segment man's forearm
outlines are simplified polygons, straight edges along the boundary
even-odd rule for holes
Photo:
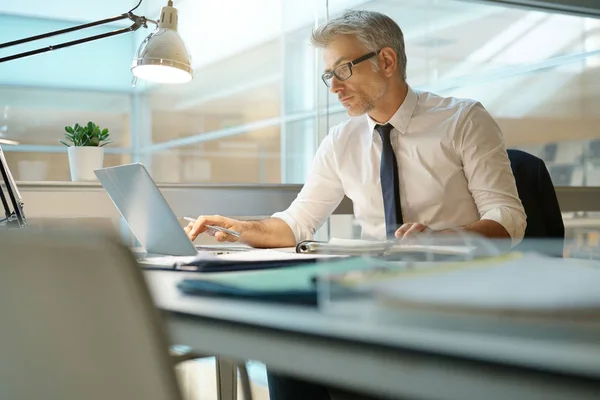
[[[486,237],[491,238],[495,238],[510,239],[510,236],[506,229],[499,223],[495,221],[483,219],[475,222],[464,227],[465,230],[480,234]]]
[[[289,225],[281,219],[277,218],[267,218],[267,219],[255,221],[244,221],[242,232],[242,240],[249,245],[253,247],[262,248],[292,247],[296,245],[295,235]]]

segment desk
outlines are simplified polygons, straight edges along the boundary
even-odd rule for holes
[[[181,278],[198,275],[180,272],[146,271],[145,275],[158,308],[165,312],[169,331],[175,343],[187,345],[199,352],[235,359],[257,359],[271,368],[290,375],[355,391],[366,391],[373,395],[430,399],[563,399],[567,398],[597,399],[600,392],[600,337],[578,342],[555,340],[538,340],[534,337],[512,337],[419,326],[414,324],[380,326],[358,323],[351,319],[333,318],[312,309],[187,296],[180,295],[175,286]]]

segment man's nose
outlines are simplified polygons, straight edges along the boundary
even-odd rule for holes
[[[332,93],[336,93],[342,89],[343,87],[343,85],[335,76],[331,79],[330,90]]]

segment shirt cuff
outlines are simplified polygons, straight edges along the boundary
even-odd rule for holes
[[[520,243],[524,236],[526,225],[526,218],[519,211],[505,207],[497,207],[485,212],[481,218],[483,220],[491,220],[496,222],[503,226],[510,236],[511,238],[511,246],[514,247]]]
[[[301,226],[294,218],[284,211],[275,213],[270,217],[274,218],[278,218],[284,221],[291,229],[294,235],[297,244],[305,240],[313,240],[314,234],[310,230]]]

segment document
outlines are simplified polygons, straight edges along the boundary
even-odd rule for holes
[[[218,271],[220,268],[234,270],[246,268],[275,267],[285,264],[293,264],[295,260],[299,263],[314,261],[323,258],[341,257],[336,255],[316,254],[304,254],[296,253],[294,248],[287,249],[255,249],[243,251],[236,251],[225,254],[216,254],[206,251],[200,252],[195,256],[171,256],[155,257],[139,260],[140,264],[151,266],[197,270],[201,267],[201,271]],[[189,266],[192,268],[185,268]]]
[[[157,266],[172,267],[183,265],[197,261],[204,260],[209,261],[218,259],[217,256],[209,252],[198,252],[198,254],[194,256],[172,256],[168,255],[162,256],[154,256],[146,258],[142,258],[138,259],[138,263],[145,265]]]
[[[324,258],[339,257],[339,255],[319,254],[311,254],[297,253],[291,248],[289,249],[258,249],[241,252],[225,254],[217,256],[217,259],[233,261],[261,261],[284,260],[300,260],[320,258]]]

